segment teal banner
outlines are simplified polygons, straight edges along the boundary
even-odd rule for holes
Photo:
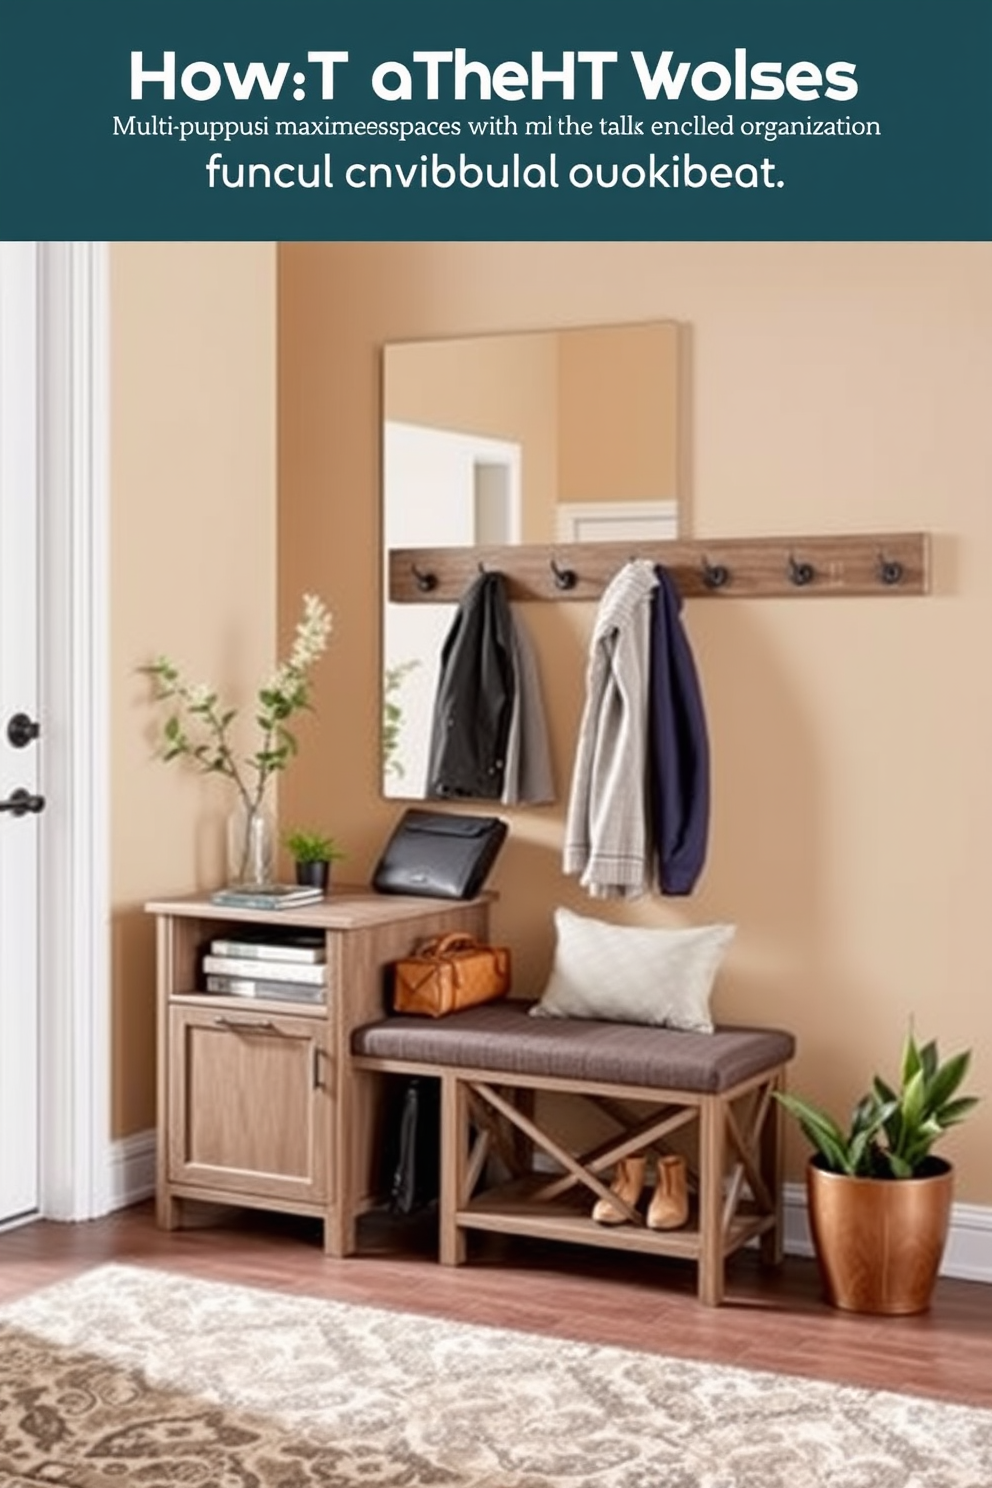
[[[667,0],[405,0],[5,0],[0,13],[0,197],[5,237],[59,239],[934,239],[992,238],[992,163],[988,71],[992,48],[992,0]]]

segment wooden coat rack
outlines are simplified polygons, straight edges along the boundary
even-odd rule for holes
[[[499,571],[505,576],[511,600],[597,600],[613,577],[628,559],[647,559],[663,565],[672,574],[683,597],[729,598],[923,595],[929,591],[929,538],[927,533],[880,534],[679,541],[578,543],[554,545],[406,548],[389,550],[389,600],[401,603],[458,601],[481,570]]]

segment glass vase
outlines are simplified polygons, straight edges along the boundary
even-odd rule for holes
[[[250,887],[268,886],[273,882],[274,848],[275,833],[273,819],[264,802],[250,809],[240,800],[229,816],[227,826],[227,869],[229,886]]]

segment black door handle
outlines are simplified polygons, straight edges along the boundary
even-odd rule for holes
[[[6,800],[0,801],[0,812],[9,811],[15,816],[22,816],[28,813],[37,813],[43,810],[45,806],[45,797],[32,793],[23,788],[16,788]]]
[[[16,748],[24,748],[40,736],[40,723],[32,719],[25,712],[18,712],[11,717],[7,726],[7,737],[10,744]]]

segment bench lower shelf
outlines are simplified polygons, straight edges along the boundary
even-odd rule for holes
[[[687,1224],[676,1230],[654,1230],[632,1224],[605,1225],[595,1222],[589,1214],[592,1201],[588,1195],[570,1194],[545,1202],[532,1196],[548,1182],[546,1173],[488,1189],[472,1198],[468,1204],[456,1210],[455,1223],[458,1228],[525,1236],[695,1260],[702,1254],[697,1210],[693,1204]],[[723,1253],[727,1255],[774,1227],[774,1216],[758,1214],[742,1204],[724,1236]]]

